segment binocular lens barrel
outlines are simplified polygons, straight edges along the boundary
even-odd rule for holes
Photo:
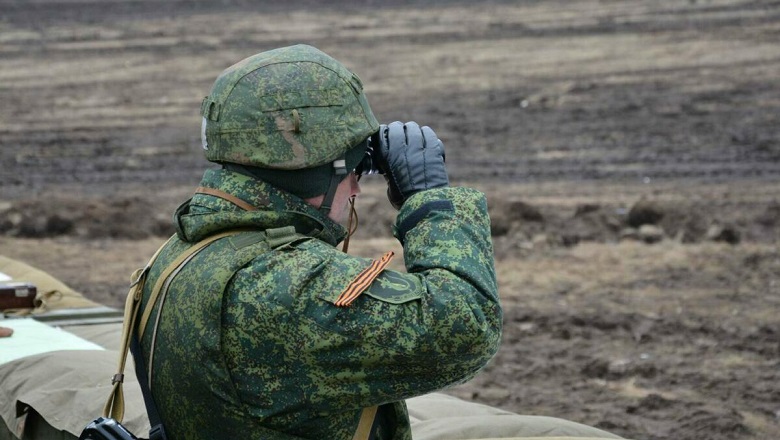
[[[359,176],[362,176],[374,174],[384,174],[384,171],[379,163],[379,153],[378,149],[373,148],[378,140],[377,135],[373,135],[366,140],[366,147],[364,156],[355,168],[354,173]]]

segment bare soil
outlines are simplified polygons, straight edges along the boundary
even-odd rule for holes
[[[94,300],[120,307],[130,275],[171,232],[170,213],[192,191],[207,166],[200,152],[198,109],[214,78],[227,66],[256,52],[298,42],[313,44],[340,59],[360,75],[379,120],[414,120],[431,125],[445,142],[452,183],[477,187],[488,194],[500,289],[505,308],[504,345],[495,359],[474,381],[450,390],[453,394],[522,413],[556,416],[591,424],[634,439],[780,439],[780,115],[780,2],[725,0],[596,1],[358,1],[216,2],[115,0],[111,1],[0,1],[0,252],[45,269]],[[381,183],[368,181],[358,205],[362,224],[352,252],[371,257],[397,245],[388,232],[394,213],[384,199]]]

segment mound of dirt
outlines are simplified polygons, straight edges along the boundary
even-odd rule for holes
[[[753,206],[739,211],[730,206],[718,206],[696,201],[669,201],[641,198],[627,208],[618,204],[583,203],[573,208],[557,205],[538,206],[519,200],[504,200],[494,195],[490,198],[491,226],[497,249],[501,254],[515,252],[519,249],[532,249],[541,245],[570,247],[584,242],[612,243],[627,240],[633,240],[651,244],[664,240],[673,240],[687,244],[700,243],[706,241],[724,242],[734,245],[744,240],[753,242],[776,243],[780,237],[780,222],[774,218],[776,207]]]
[[[5,204],[0,211],[0,233],[5,235],[29,238],[55,237],[63,235],[90,239],[101,238],[113,238],[140,239],[152,236],[167,236],[172,234],[174,230],[169,216],[153,213],[147,202],[139,197],[131,197],[108,200],[103,199],[87,200],[71,197],[29,199]]]

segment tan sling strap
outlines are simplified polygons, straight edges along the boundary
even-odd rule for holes
[[[151,390],[152,384],[153,363],[157,336],[157,330],[162,314],[163,307],[171,282],[189,261],[201,250],[213,242],[224,237],[233,236],[245,230],[235,230],[222,233],[205,239],[188,249],[179,256],[163,271],[152,289],[147,307],[145,310],[138,328],[138,337],[140,341],[142,338],[152,311],[156,307],[158,310],[156,318],[154,323],[147,372],[147,379],[148,389]],[[261,231],[262,236],[265,238],[267,234]]]
[[[255,211],[258,209],[256,207],[241,199],[233,195],[218,189],[211,188],[200,186],[196,189],[195,193],[205,194],[217,197],[225,200],[247,211]]]
[[[136,270],[133,274],[131,286],[126,299],[123,322],[123,329],[118,361],[117,372],[112,378],[113,389],[103,409],[103,416],[112,418],[121,423],[124,415],[124,396],[123,391],[124,371],[129,347],[142,297],[147,275],[152,265],[162,250],[173,237],[158,249],[144,268]],[[206,238],[186,250],[164,270],[155,286],[155,290],[150,298],[149,302],[144,314],[145,319],[141,328],[145,328],[149,313],[146,312],[153,308],[161,284],[159,280],[164,280],[183,261],[212,242],[223,237],[236,234],[241,231],[229,231]]]
[[[193,257],[199,251],[218,239],[237,234],[243,230],[230,230],[204,239],[187,249],[168,265],[158,278],[151,292],[149,300],[139,323],[137,334],[138,338],[142,338],[152,312],[154,309],[163,286],[173,272],[187,260]]]
[[[123,326],[117,372],[112,378],[113,389],[103,409],[103,417],[109,417],[114,419],[121,423],[124,415],[124,399],[123,390],[124,370],[132,332],[140,301],[147,273],[163,248],[167,245],[173,237],[159,248],[152,257],[144,268],[136,270],[131,277],[131,285],[126,300],[124,311]]]
[[[368,407],[363,409],[361,415],[355,434],[353,436],[352,440],[368,440],[378,408],[378,406],[374,405],[376,406]]]

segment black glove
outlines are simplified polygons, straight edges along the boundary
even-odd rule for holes
[[[430,127],[426,126],[421,128],[416,122],[401,123],[397,121],[387,125],[380,125],[379,136],[379,155],[388,185],[388,198],[395,209],[400,209],[404,202],[415,193],[429,189],[444,187],[449,185],[445,164],[445,153],[443,144]]]

